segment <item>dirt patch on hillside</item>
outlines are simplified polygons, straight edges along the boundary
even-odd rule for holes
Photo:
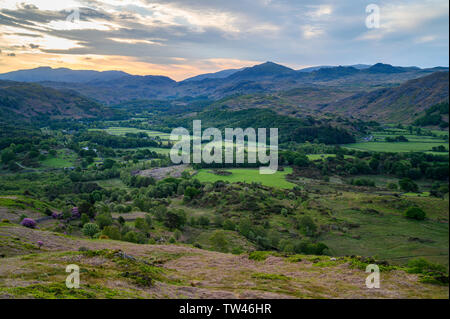
[[[0,208],[0,220],[6,219],[13,223],[19,223],[20,221],[20,217],[21,215],[25,215],[30,218],[37,219],[44,216],[44,215],[38,212],[23,210],[11,208],[6,208],[2,207],[4,208]]]
[[[188,168],[188,164],[181,164],[183,165],[178,165],[166,167],[157,168],[145,170],[138,171],[133,174],[137,175],[156,178],[154,179],[159,180],[169,177],[180,178],[183,172],[184,171]]]

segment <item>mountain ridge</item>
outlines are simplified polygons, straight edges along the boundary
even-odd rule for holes
[[[43,86],[39,84],[35,83],[8,81],[0,80],[0,112],[2,120],[13,120],[22,119],[29,120],[33,118],[50,118],[54,119],[67,118],[73,118],[78,119],[112,115],[112,111],[89,98],[83,96],[78,92],[71,90],[59,90]]]
[[[412,122],[422,112],[432,105],[448,100],[449,96],[449,91],[448,87],[449,79],[449,72],[438,71],[426,76],[417,79],[413,79],[406,82],[397,87],[380,89],[369,92],[361,92],[324,107],[321,111],[330,111],[361,118],[367,120],[374,120],[386,122]]]

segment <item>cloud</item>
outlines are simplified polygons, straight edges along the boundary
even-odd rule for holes
[[[401,65],[416,65],[421,66],[448,65],[448,0],[380,0],[381,14],[381,28],[368,30],[365,25],[367,3],[356,0],[341,2],[330,0],[231,0],[224,1],[196,0],[65,0],[56,1],[36,0],[3,0],[0,4],[0,48],[4,51],[20,54],[20,59],[0,65],[0,72],[26,66],[64,64],[68,67],[97,69],[110,67],[119,68],[129,72],[171,75],[177,79],[203,72],[214,72],[223,68],[244,66],[269,60],[292,66],[367,63],[383,62]],[[79,13],[79,20],[67,22],[67,17],[76,9]]]
[[[304,39],[311,39],[320,36],[324,34],[324,31],[319,27],[311,25],[305,25],[301,27]]]
[[[312,9],[309,13],[308,11],[308,16],[309,16],[315,19],[318,19],[322,17],[331,15],[333,10],[332,6],[330,5],[320,5],[316,6],[312,6]]]

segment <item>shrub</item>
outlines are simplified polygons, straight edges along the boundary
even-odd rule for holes
[[[399,185],[402,190],[406,192],[417,192],[418,190],[418,185],[409,178],[404,178],[399,181]]]
[[[77,219],[81,217],[81,215],[79,211],[78,207],[73,207],[72,210],[72,217],[76,219]]]
[[[21,221],[21,225],[29,228],[34,228],[36,227],[36,223],[33,219],[29,218],[25,218]]]
[[[328,248],[325,244],[318,242],[320,243],[314,243],[310,242],[307,240],[303,240],[294,244],[294,251],[297,253],[301,254],[314,255],[323,255]]]
[[[5,223],[10,223],[10,220],[6,219],[2,219],[2,221],[0,222]]]
[[[182,210],[172,210],[174,211],[169,211],[167,212],[165,217],[164,224],[165,226],[171,229],[182,229],[186,222],[186,215],[184,211]]]
[[[144,232],[147,232],[149,230],[149,226],[144,218],[136,218],[135,223],[135,228]]]
[[[93,223],[87,223],[83,226],[82,230],[83,234],[90,237],[94,237],[94,235],[100,231],[99,227],[97,224]]]
[[[81,216],[81,224],[83,225],[90,222],[89,216],[85,213],[84,212]]]
[[[388,189],[393,190],[397,190],[398,188],[397,184],[393,183],[389,183],[387,186]]]
[[[445,266],[437,264],[432,263],[423,258],[419,258],[417,259],[413,259],[408,262],[408,273],[420,274],[422,283],[423,282],[437,284],[449,284],[449,279],[448,274]]]
[[[102,229],[107,226],[111,225],[114,222],[110,213],[101,213],[97,215],[95,219],[98,226]]]
[[[417,207],[412,207],[408,209],[405,214],[407,218],[411,219],[420,220],[424,220],[426,217],[426,213],[421,209]]]
[[[53,212],[51,216],[53,217],[51,218],[58,219],[62,218],[62,214],[61,213]]]
[[[210,222],[209,218],[206,216],[202,216],[198,218],[197,224],[203,227],[205,227],[209,226]]]
[[[226,232],[222,230],[215,230],[209,239],[215,251],[216,250],[222,252],[228,252],[228,243],[226,235]]]
[[[119,240],[121,239],[121,235],[120,231],[118,227],[113,225],[111,226],[107,226],[102,230],[102,234],[114,240]]]
[[[251,260],[259,261],[263,261],[267,259],[272,253],[273,252],[265,251],[254,251],[250,253],[248,258]]]
[[[197,189],[193,187],[188,186],[190,187],[187,187],[184,193],[184,197],[188,200],[190,200],[195,197],[200,193],[200,190]]]
[[[130,231],[126,233],[123,239],[123,240],[134,243],[138,243],[138,237],[136,232],[134,231]]]
[[[234,231],[236,226],[235,225],[233,221],[229,219],[228,219],[224,221],[223,225],[223,229],[227,230]]]
[[[357,186],[364,186],[369,187],[367,186],[373,187],[375,186],[375,182],[374,181],[369,179],[361,178],[362,179],[351,180],[351,184]]]
[[[98,237],[100,239],[108,239],[110,238],[106,235],[103,234]]]
[[[71,210],[70,210],[67,208],[65,208],[62,213],[62,218],[66,219],[70,219],[72,217],[72,213]]]
[[[314,235],[317,229],[317,227],[312,218],[308,216],[304,216],[298,219],[300,220],[298,222],[299,226],[299,230],[305,234],[305,235],[310,236]]]
[[[149,228],[151,228],[153,223],[152,218],[150,214],[146,214],[145,217],[145,221],[147,224]]]

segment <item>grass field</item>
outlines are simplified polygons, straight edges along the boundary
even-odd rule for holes
[[[339,222],[358,226],[344,228],[338,231],[332,231],[321,236],[320,240],[326,244],[334,255],[340,255],[355,254],[365,256],[374,256],[401,264],[407,261],[412,256],[422,256],[434,262],[448,265],[448,201],[429,197],[407,197],[399,201],[392,197],[350,193],[344,193],[342,197],[331,200],[324,198],[319,199],[333,210],[333,215]],[[425,211],[427,215],[427,220],[421,222],[405,218],[404,213],[407,207],[417,206]],[[396,201],[396,205],[391,204]]]
[[[76,159],[76,155],[72,151],[65,149],[61,150],[58,150],[57,155],[54,157],[50,155],[48,155],[46,159],[41,162],[42,166],[52,168],[61,168],[74,166],[74,163]]]
[[[153,137],[159,136],[162,140],[167,140],[170,138],[170,134],[158,131],[150,130],[145,130],[129,127],[110,127],[106,129],[89,129],[92,131],[104,131],[108,133],[108,134],[115,135],[123,136],[127,133],[138,133],[142,132],[147,133],[148,136]]]
[[[196,176],[201,182],[213,182],[221,180],[231,182],[261,183],[262,185],[287,189],[292,189],[295,185],[285,180],[286,175],[292,173],[292,168],[288,167],[283,171],[278,171],[274,174],[270,175],[264,175],[259,173],[259,169],[226,169],[226,171],[233,173],[228,176],[217,175],[213,173],[211,169],[203,169],[199,170]]]
[[[384,131],[376,131],[369,133],[372,137],[372,141],[363,141],[351,144],[344,145],[346,148],[365,151],[386,152],[432,152],[432,148],[443,145],[448,150],[449,146],[448,141],[444,138],[448,137],[448,131],[441,131],[437,130],[429,131],[428,132],[436,135],[437,136],[432,136],[411,134],[407,129],[392,128]],[[385,142],[386,137],[397,137],[399,136],[403,136],[408,139],[408,142]],[[448,155],[448,152],[437,153],[437,154]],[[423,130],[424,134],[428,131]]]
[[[336,157],[336,154],[308,154],[307,156],[310,161],[316,161],[314,160],[324,159],[332,157]],[[345,159],[350,158],[354,158],[353,156],[349,155],[344,155],[344,157]]]
[[[440,142],[409,142],[363,142],[350,144],[346,144],[344,147],[351,149],[366,151],[385,152],[424,152],[431,151],[433,146],[434,147],[442,145],[448,149],[448,143]],[[448,152],[443,152],[442,155],[448,155]]]

